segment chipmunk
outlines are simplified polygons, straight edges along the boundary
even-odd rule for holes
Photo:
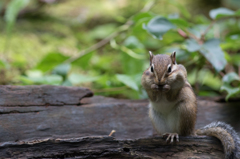
[[[231,126],[226,124],[222,122],[214,122],[198,130],[194,130],[196,120],[197,110],[197,102],[196,97],[191,86],[187,80],[187,72],[184,66],[176,64],[176,52],[173,52],[170,56],[162,54],[154,55],[149,51],[150,57],[150,67],[146,70],[144,72],[141,79],[143,88],[145,89],[148,95],[150,101],[149,108],[149,115],[154,127],[159,134],[167,137],[166,141],[173,142],[175,137],[177,142],[179,139],[179,135],[185,136],[192,135],[203,135],[214,136],[220,139],[224,147],[225,155],[225,159],[234,158],[240,158],[240,141],[238,136]]]

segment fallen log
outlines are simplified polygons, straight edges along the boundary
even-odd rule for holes
[[[214,138],[210,137],[180,137],[180,143],[167,144],[164,138],[159,137],[155,137],[136,139],[122,140],[116,139],[112,137],[102,136],[90,136],[92,137],[72,138],[63,139],[61,138],[47,138],[38,140],[34,140],[14,142],[10,142],[0,145],[0,151],[1,157],[6,158],[74,158],[149,158],[194,158],[224,158],[222,147],[220,141]]]
[[[166,144],[164,139],[157,137],[148,116],[148,100],[135,100],[117,99],[99,96],[95,96],[87,98],[93,94],[90,90],[81,88],[71,87],[49,86],[0,86],[0,156],[4,158],[40,158],[47,157],[54,158],[59,157],[98,158],[165,158],[169,157],[180,158],[223,158],[223,151],[221,143],[218,139],[211,137],[181,137],[179,143],[171,144]],[[213,121],[219,120],[231,124],[239,133],[240,129],[239,102],[229,103],[218,103],[211,100],[198,99],[198,115],[196,128],[206,125]],[[112,130],[117,130],[113,137],[106,137]]]
[[[6,85],[8,86],[1,86],[0,91],[0,106],[23,106],[54,105],[70,105],[75,104],[75,105],[79,104],[79,101],[84,97],[89,97],[93,96],[93,94],[89,89],[83,88],[74,87],[56,86],[45,85],[33,86],[12,86]]]

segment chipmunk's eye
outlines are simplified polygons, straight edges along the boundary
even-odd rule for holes
[[[153,72],[153,66],[151,66],[151,72]]]
[[[151,69],[152,74],[154,70],[153,65],[152,64]]]
[[[171,71],[171,65],[169,65],[168,68],[167,72],[168,71],[169,74]]]

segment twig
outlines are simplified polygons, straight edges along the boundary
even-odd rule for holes
[[[199,38],[190,32],[191,31],[185,30],[185,33],[183,30],[179,29],[177,30],[180,36],[181,36],[186,39],[190,37],[191,38],[195,40],[200,44],[203,44],[205,40],[205,37],[208,32],[213,26],[216,22],[227,19],[232,18],[240,18],[240,16],[227,16],[229,17],[225,17],[215,20],[213,20],[210,24],[204,31],[201,35],[201,37]],[[186,33],[187,31],[187,35]]]
[[[221,72],[218,73],[223,77],[226,75],[221,71]]]
[[[110,136],[111,136],[117,131],[113,130],[112,130],[109,135]]]
[[[215,23],[220,21],[232,18],[240,18],[240,16],[236,15],[231,16],[223,17],[222,18],[215,20],[213,20],[210,24],[201,35],[201,40],[203,41],[205,36],[208,32],[213,26]]]
[[[214,31],[214,37],[216,38],[220,38],[220,31],[219,26],[215,26],[213,27]]]
[[[141,10],[137,13],[129,18],[125,24],[117,28],[117,30],[111,34],[110,35],[99,42],[95,44],[84,50],[80,51],[78,55],[73,57],[71,57],[65,61],[63,62],[66,63],[70,63],[74,61],[91,52],[95,50],[100,48],[108,43],[109,43],[110,40],[114,38],[118,35],[123,31],[124,31],[128,30],[133,23],[132,20],[133,16],[134,16],[139,13],[141,12],[145,12],[150,10],[154,5],[155,4],[155,0],[148,2],[143,8],[142,10]]]
[[[190,31],[186,30],[186,31],[189,35],[189,37],[193,38],[195,40],[200,44],[203,44],[205,42],[203,41],[192,33]]]
[[[210,24],[201,35],[201,36],[200,40],[203,41],[204,41],[205,37],[205,36],[212,27],[216,22],[216,20],[215,20],[210,23]]]
[[[66,60],[64,63],[70,63],[89,53],[95,50],[100,48],[101,47],[105,45],[112,39],[117,36],[120,32],[127,30],[130,27],[126,25],[124,25],[120,27],[113,33],[111,34],[110,35],[99,42],[84,50],[80,51],[78,55],[76,56],[74,56]]]
[[[183,30],[179,29],[177,30],[179,34],[179,35],[186,39],[188,38],[188,36]]]

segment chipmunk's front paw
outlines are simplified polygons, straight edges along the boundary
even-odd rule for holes
[[[163,85],[152,84],[151,87],[152,90],[157,91],[161,91],[166,93],[167,92],[170,90],[170,85],[167,84]]]
[[[168,142],[173,143],[174,139],[175,136],[177,142],[179,142],[179,135],[176,133],[166,133],[162,135],[164,136],[162,137],[167,137],[166,142]],[[170,141],[170,139],[171,139],[171,140]]]
[[[171,87],[169,86],[171,85],[166,84],[162,87],[162,91],[166,93],[167,92],[169,91]]]
[[[151,87],[152,90],[159,91],[160,89],[160,87],[158,85],[154,84],[152,84]]]

